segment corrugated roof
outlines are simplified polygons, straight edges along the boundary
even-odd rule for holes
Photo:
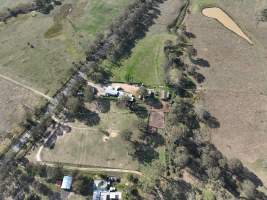
[[[72,177],[70,176],[64,176],[62,183],[61,188],[62,189],[70,190],[71,189],[72,181]]]

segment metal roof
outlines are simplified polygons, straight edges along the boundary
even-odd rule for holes
[[[105,93],[110,95],[114,95],[114,96],[118,95],[118,91],[113,88],[112,86],[109,86],[105,88]]]
[[[62,189],[70,190],[71,189],[72,181],[72,177],[70,176],[64,176],[62,183],[61,188]]]

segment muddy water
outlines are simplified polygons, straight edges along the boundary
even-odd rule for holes
[[[210,17],[208,18],[213,18],[217,20],[221,23],[227,28],[235,33],[246,40],[251,44],[253,44],[253,43],[250,39],[241,29],[233,20],[232,18],[225,13],[222,9],[214,7],[215,8],[206,8],[202,10],[202,14],[205,16]]]

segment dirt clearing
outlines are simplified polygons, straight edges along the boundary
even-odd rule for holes
[[[202,14],[205,16],[216,19],[217,20],[225,26],[225,27],[229,29],[238,35],[246,40],[251,44],[253,44],[253,43],[239,27],[230,16],[227,15],[224,11],[219,8],[206,8],[202,10]]]

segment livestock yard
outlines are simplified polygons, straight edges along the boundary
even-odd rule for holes
[[[238,1],[224,0],[222,1],[194,1],[193,6],[192,13],[186,17],[186,25],[188,30],[197,36],[193,41],[195,47],[198,51],[198,56],[207,59],[210,64],[210,69],[201,69],[201,73],[206,77],[206,81],[203,86],[205,93],[205,105],[218,120],[221,124],[220,128],[211,131],[211,140],[221,152],[230,158],[235,157],[241,159],[248,168],[254,172],[267,184],[267,176],[266,164],[267,154],[266,148],[267,144],[266,127],[266,105],[267,101],[266,96],[267,92],[266,81],[266,50],[267,24],[256,21],[260,11],[267,6],[267,1],[248,1],[250,0]],[[201,9],[207,6],[209,7],[213,6],[220,7],[230,15],[255,45],[251,45],[245,40],[224,27],[216,20],[206,17],[201,14]]]
[[[0,74],[18,82],[20,85],[10,81],[2,80],[0,85],[1,95],[0,99],[1,111],[1,121],[0,132],[1,136],[17,126],[23,120],[26,110],[25,108],[33,109],[40,104],[44,105],[45,100],[41,96],[21,86],[28,87],[50,97],[54,95],[71,75],[72,63],[84,60],[85,56],[84,52],[87,50],[88,46],[98,32],[104,32],[107,27],[123,10],[130,2],[129,0],[112,0],[108,1],[102,0],[65,0],[63,5],[52,10],[50,14],[32,13],[24,15],[19,15],[15,18],[9,19],[6,23],[0,22],[0,43],[1,47],[0,58]],[[0,0],[0,12],[21,5],[21,3],[28,3],[33,1],[25,0],[16,0],[12,1]]]

